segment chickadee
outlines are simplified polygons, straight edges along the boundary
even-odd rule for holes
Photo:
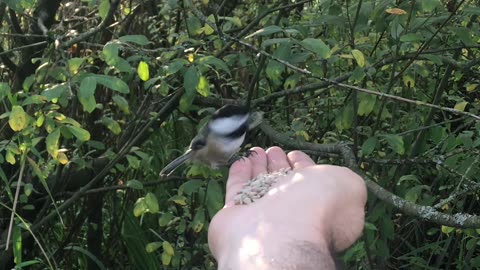
[[[191,142],[188,150],[181,156],[177,158],[164,167],[160,173],[163,176],[167,176],[174,172],[178,167],[187,161],[208,165],[213,168],[217,168],[220,166],[229,164],[232,158],[239,150],[245,138],[247,131],[252,129],[260,123],[263,115],[260,112],[250,113],[246,107],[237,105],[226,105],[214,112],[208,123],[203,126]]]

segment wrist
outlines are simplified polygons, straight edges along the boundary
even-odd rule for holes
[[[230,234],[226,234],[220,246],[212,250],[217,261],[219,270],[228,269],[234,270],[239,269],[260,269],[264,270],[277,269],[335,269],[335,265],[329,242],[322,232],[311,228],[303,228],[299,223],[293,231],[290,223],[288,227],[273,223],[259,222],[251,225],[249,229],[245,230],[243,224],[241,230]]]

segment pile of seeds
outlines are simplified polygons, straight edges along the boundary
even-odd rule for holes
[[[263,197],[278,180],[280,178],[287,175],[291,172],[291,168],[283,168],[278,171],[267,174],[260,174],[256,177],[252,179],[247,183],[243,187],[241,191],[235,196],[234,201],[235,205],[244,205],[249,204]]]

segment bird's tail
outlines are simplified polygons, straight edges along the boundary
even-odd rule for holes
[[[161,176],[168,176],[175,171],[178,167],[184,163],[191,157],[193,151],[189,150],[171,162],[162,169],[160,173]]]

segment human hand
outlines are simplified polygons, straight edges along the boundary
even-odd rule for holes
[[[351,246],[361,234],[364,224],[364,207],[367,196],[364,180],[347,168],[327,165],[316,165],[304,152],[294,151],[286,155],[280,147],[272,147],[266,151],[257,147],[252,149],[257,153],[236,162],[230,168],[227,184],[225,207],[214,216],[209,228],[209,246],[221,269],[282,269],[288,267],[295,269],[311,269],[307,267],[318,269],[335,269],[331,253],[341,251]],[[266,195],[250,205],[234,205],[234,197],[248,181],[261,173],[275,172],[283,168],[293,169],[288,175],[281,177]]]

